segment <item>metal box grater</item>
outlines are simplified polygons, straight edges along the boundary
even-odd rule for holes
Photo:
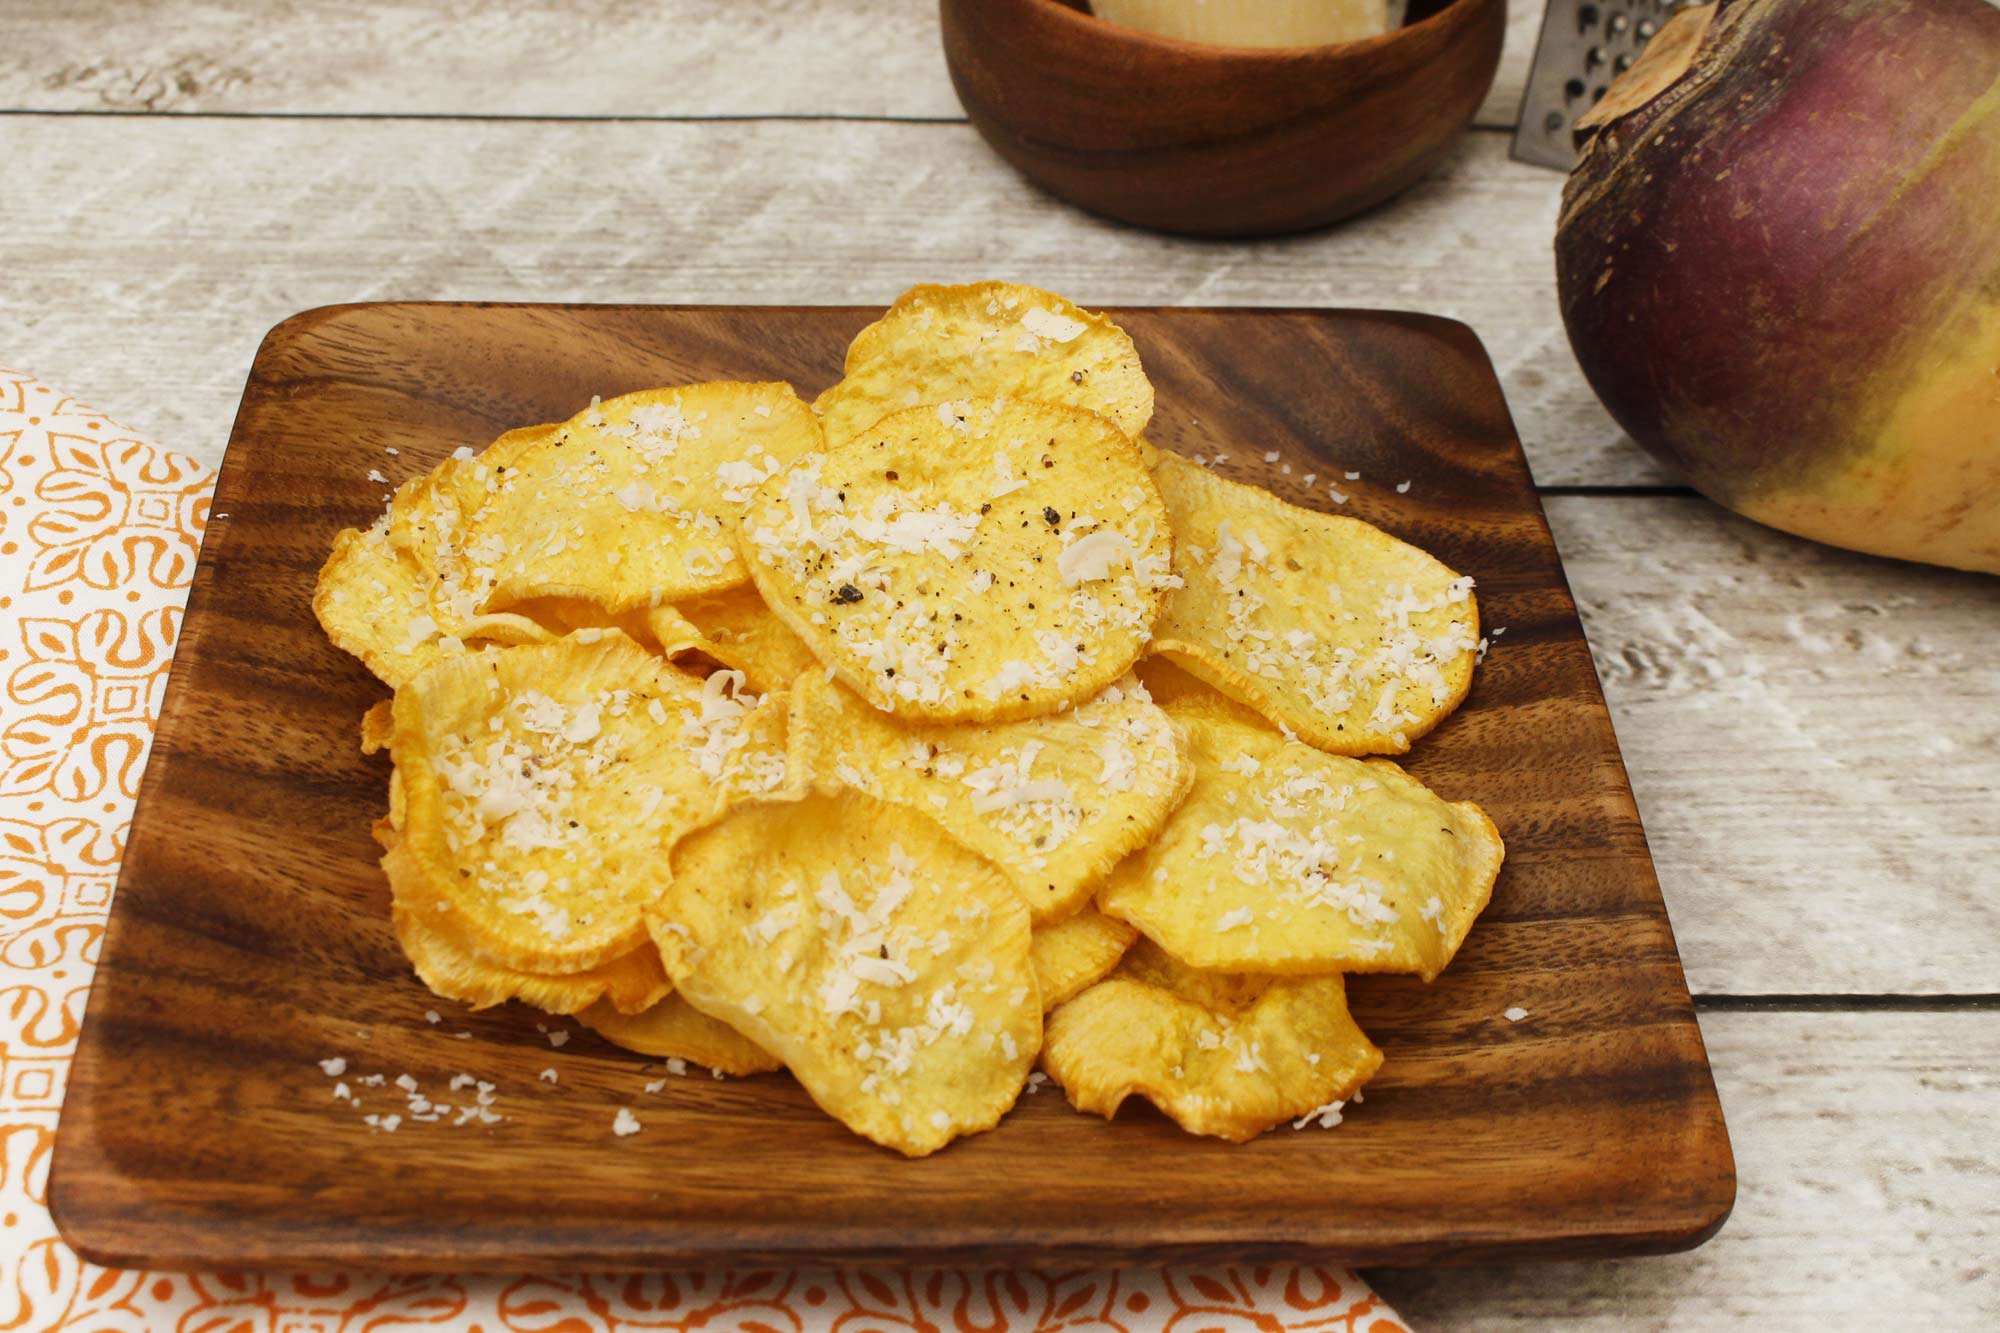
[[[1612,79],[1629,68],[1659,29],[1686,0],[1549,0],[1510,151],[1515,159],[1567,171],[1575,164],[1574,122],[1601,98]]]

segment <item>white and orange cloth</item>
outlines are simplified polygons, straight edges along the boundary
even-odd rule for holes
[[[485,1333],[625,1333],[629,1330],[923,1330],[941,1333],[1029,1333],[1036,1330],[1242,1330],[1246,1333],[1403,1333],[1405,1326],[1352,1272],[1295,1265],[1051,1274],[958,1270],[762,1271],[505,1278],[418,1275],[187,1274],[105,1270],[83,1262],[58,1238],[45,1205],[50,1156],[70,1059],[208,511],[213,474],[23,373],[0,369],[0,1144],[0,1329],[101,1333],[332,1333],[336,1330],[481,1330]]]

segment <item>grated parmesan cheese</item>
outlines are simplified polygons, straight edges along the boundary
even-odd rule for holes
[[[1101,529],[1089,533],[1066,545],[1057,556],[1057,568],[1066,585],[1074,587],[1080,584],[1107,579],[1119,564],[1132,565],[1137,572],[1138,549],[1126,535],[1114,529]]]
[[[1293,1122],[1293,1130],[1300,1130],[1316,1123],[1320,1129],[1329,1129],[1338,1126],[1342,1121],[1342,1109],[1345,1104],[1345,1100],[1335,1100],[1312,1110]]]

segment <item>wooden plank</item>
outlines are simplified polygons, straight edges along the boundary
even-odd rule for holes
[[[1993,654],[1993,627],[2000,622],[2000,581],[1833,551],[1762,529],[1697,498],[1552,497],[1546,502],[1605,686],[1687,967],[1696,993],[2000,992],[2000,708],[2000,659]]]
[[[78,4],[13,6],[0,27],[0,108],[189,112],[572,116],[817,115],[959,118],[962,114],[942,64],[935,5],[923,0],[772,0],[752,6],[720,0],[584,0],[562,5],[451,0],[363,6],[308,0],[276,6],[249,0],[172,7],[139,0],[82,0]],[[1516,0],[1502,66],[1477,123],[1512,127],[1540,19],[1541,6]]]
[[[1390,1058],[1364,1109],[1336,1134],[1279,1132],[1238,1148],[1189,1136],[1138,1106],[1109,1125],[1043,1095],[1001,1125],[918,1163],[896,1163],[822,1114],[789,1079],[742,1079],[646,1104],[648,1132],[611,1151],[606,1127],[644,1068],[589,1041],[564,1047],[559,1090],[509,1100],[489,1138],[416,1123],[379,1138],[327,1095],[314,1063],[374,1030],[367,1057],[430,1083],[469,1062],[504,1089],[533,1088],[552,1054],[519,1005],[470,1016],[467,1045],[416,1017],[432,1000],[398,956],[370,823],[380,814],[387,765],[357,751],[355,721],[384,688],[324,638],[307,602],[336,530],[380,512],[365,467],[415,474],[511,421],[561,419],[590,395],[689,377],[828,379],[869,311],[389,305],[308,314],[276,331],[261,353],[204,545],[73,1068],[54,1166],[53,1211],[88,1257],[194,1266],[380,1264],[456,1269],[645,1268],[678,1261],[925,1258],[1048,1265],[1252,1254],[1424,1263],[1440,1256],[1645,1252],[1690,1244],[1726,1212],[1734,1177],[1690,1004],[1574,611],[1492,376],[1464,328],[1421,317],[1302,312],[1128,312],[1134,336],[1158,349],[1159,446],[1189,451],[1218,427],[1253,433],[1278,460],[1235,459],[1234,474],[1284,488],[1305,470],[1330,471],[1326,440],[1343,439],[1343,461],[1378,477],[1403,470],[1412,489],[1358,482],[1350,505],[1460,567],[1477,558],[1489,573],[1483,606],[1516,624],[1514,651],[1407,762],[1439,790],[1479,799],[1509,842],[1491,905],[1444,975],[1354,978],[1353,1014]],[[406,838],[420,840],[421,795],[412,795]],[[1150,1164],[1148,1187],[1131,1189],[1133,1162]]]
[[[1037,281],[1091,304],[1341,306],[1418,309],[1470,322],[1492,354],[1540,483],[1640,483],[1663,475],[1611,423],[1577,372],[1557,320],[1549,249],[1561,180],[1552,173],[1507,161],[1503,135],[1470,134],[1436,175],[1391,204],[1326,234],[1250,245],[1177,240],[1101,223],[1026,185],[963,126],[830,123],[682,124],[143,119],[22,118],[7,122],[15,178],[62,186],[0,193],[0,232],[9,238],[10,300],[0,307],[0,350],[74,393],[145,422],[158,437],[212,462],[218,457],[256,341],[276,321],[313,304],[394,297],[743,303],[885,303],[910,282],[1004,276]]]
[[[1973,1329],[2000,1326],[2000,1269],[1993,1264],[1993,1236],[2000,1231],[2000,1162],[1991,1149],[1992,1114],[2000,1093],[2000,1011],[1958,1013],[1703,1013],[1702,1022],[1739,1163],[1739,1191],[1734,1213],[1715,1240],[1688,1254],[1636,1260],[1447,1270],[1375,1271],[1368,1276],[1415,1328],[1431,1332],[1507,1329],[1623,1333],[1628,1330],[1817,1330],[1871,1324],[1901,1328]]]

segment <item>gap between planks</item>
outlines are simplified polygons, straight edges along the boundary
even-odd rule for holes
[[[176,120],[240,120],[362,122],[529,123],[569,124],[588,123],[623,124],[845,123],[850,124],[966,126],[970,121],[963,116],[887,115],[835,113],[783,113],[601,114],[207,110],[89,108],[0,108],[0,118],[82,118]],[[1475,121],[1464,128],[1467,133],[1512,135],[1516,125]]]
[[[1799,994],[1697,994],[1692,998],[1698,1012],[1864,1013],[1871,1012],[1904,1012],[1949,1013],[2000,1010],[2000,993],[1931,994],[1927,993]]]

